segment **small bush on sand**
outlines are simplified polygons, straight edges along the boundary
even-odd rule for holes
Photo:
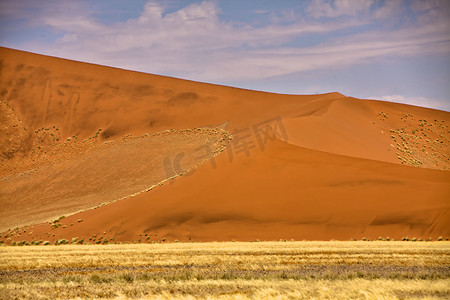
[[[65,239],[60,239],[55,241],[55,245],[69,244],[69,241]]]

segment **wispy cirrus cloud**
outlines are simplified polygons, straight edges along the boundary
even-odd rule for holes
[[[139,17],[107,26],[96,21],[90,16],[84,13],[86,9],[81,5],[73,5],[69,11],[64,9],[59,13],[54,13],[59,8],[45,9],[37,19],[43,24],[64,35],[54,43],[53,49],[44,44],[31,44],[30,46],[39,52],[65,57],[91,61],[111,65],[120,66],[152,72],[174,75],[175,66],[179,66],[178,74],[192,76],[192,72],[186,71],[196,69],[196,79],[209,80],[219,80],[231,77],[246,78],[260,72],[261,64],[257,63],[238,72],[227,67],[228,73],[218,67],[234,65],[233,61],[242,61],[242,57],[257,56],[260,48],[275,48],[301,35],[327,33],[363,24],[363,22],[352,20],[345,22],[331,22],[327,24],[316,22],[308,23],[301,21],[288,25],[270,24],[262,28],[256,28],[243,24],[224,22],[219,19],[220,9],[215,1],[204,1],[200,3],[194,3],[174,12],[165,14],[164,6],[155,1],[148,1]],[[264,76],[273,76],[293,71],[289,69],[284,72],[278,67],[276,73],[264,73]],[[276,54],[276,49],[266,57],[274,63],[276,62],[268,57]],[[269,68],[262,68],[266,71],[274,69],[267,60]],[[249,63],[257,60],[246,60]]]
[[[324,17],[333,18],[341,16],[350,16],[363,13],[368,13],[371,6],[375,1],[373,0],[361,0],[357,1],[347,0],[336,0],[333,2],[322,0],[313,0],[307,8],[306,10],[308,14],[312,15],[314,17]]]
[[[368,22],[350,18],[344,21],[312,22],[299,18],[296,22],[287,25],[271,24],[261,28],[221,21],[219,17],[220,9],[217,2],[207,1],[191,4],[174,12],[165,14],[165,7],[156,1],[148,1],[139,17],[107,26],[98,22],[86,12],[86,8],[82,5],[71,4],[70,9],[60,4],[44,10],[39,18],[42,23],[57,31],[64,33],[64,36],[56,41],[54,50],[49,50],[47,45],[34,45],[41,52],[46,51],[50,54],[79,59],[110,65],[117,65],[149,72],[192,77],[201,80],[219,80],[256,78],[276,76],[308,70],[362,62],[366,59],[387,55],[411,55],[423,53],[450,51],[448,34],[428,27],[416,27],[387,32],[377,30],[328,40],[318,45],[308,46],[297,45],[293,46],[284,45],[295,39],[310,34],[319,35],[364,25]],[[350,1],[336,1],[333,8],[323,1],[313,1],[306,11],[313,9],[318,17],[324,15],[331,17],[345,13],[352,14],[368,10],[373,1],[358,1],[359,5],[349,5]]]

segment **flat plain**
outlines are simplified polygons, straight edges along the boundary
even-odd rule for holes
[[[0,299],[56,299],[79,298],[180,298],[191,299],[208,298],[243,299],[248,298],[309,299],[313,298],[340,299],[444,299],[450,297],[450,243],[446,241],[426,242],[399,241],[299,242],[289,241],[265,242],[242,242],[180,243],[40,246],[5,246],[0,248]]]

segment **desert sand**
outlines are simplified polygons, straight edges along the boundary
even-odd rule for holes
[[[339,93],[311,95],[281,95],[196,82],[50,57],[0,47],[0,228],[3,242],[84,238],[85,242],[117,241],[121,242],[259,240],[296,239],[317,240],[388,237],[398,239],[406,236],[427,239],[450,235],[450,187],[449,112],[401,104],[347,97]]]

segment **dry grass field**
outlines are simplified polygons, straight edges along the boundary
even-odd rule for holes
[[[0,299],[113,298],[184,298],[188,299],[209,298],[220,298],[233,299],[237,298],[320,299],[411,299],[448,299],[450,295],[450,242],[403,242],[381,241],[323,242],[289,242],[245,242],[138,244],[88,245],[32,246],[15,247],[5,246],[0,248]]]

